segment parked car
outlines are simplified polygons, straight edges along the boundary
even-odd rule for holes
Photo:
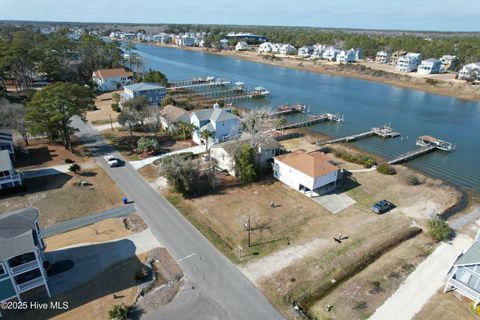
[[[387,200],[381,200],[373,205],[371,208],[372,211],[378,214],[382,214],[394,208],[395,207],[393,203],[392,203]]]
[[[112,155],[106,155],[104,158],[107,163],[110,167],[114,167],[118,166],[118,160]]]

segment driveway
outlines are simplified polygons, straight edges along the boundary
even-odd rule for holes
[[[468,249],[474,240],[464,235],[458,235],[451,244],[447,243],[443,243],[424,261],[415,270],[404,282],[399,288],[369,319],[372,320],[403,320],[412,319],[416,313],[418,313],[433,295],[441,288],[445,286],[447,273],[457,255],[461,252],[462,249]]]
[[[157,193],[136,171],[128,162],[124,166],[113,168],[108,167],[102,158],[104,154],[114,153],[116,157],[124,160],[122,156],[113,149],[111,145],[92,128],[77,117],[73,117],[73,125],[80,130],[77,134],[85,145],[96,158],[98,163],[111,177],[128,198],[134,200],[138,211],[155,236],[169,251],[174,258],[178,260],[180,265],[184,272],[188,286],[195,288],[182,291],[180,295],[167,305],[145,315],[145,319],[174,319],[178,320],[203,319],[263,319],[283,319],[282,315],[276,311],[255,286],[194,227],[164,198]]]
[[[55,263],[60,267],[59,273],[49,276],[49,285],[53,295],[70,290],[92,279],[98,274],[111,266],[124,260],[149,251],[153,249],[161,246],[150,230],[151,229],[147,229],[141,232],[111,241],[100,243],[85,243],[60,249],[46,253],[48,260],[53,264],[52,269],[56,268]]]
[[[25,179],[31,179],[46,176],[69,172],[69,169],[72,164],[63,164],[49,167],[45,167],[32,169],[21,171],[24,175]],[[83,171],[84,170],[95,169],[98,165],[95,163],[88,162],[86,163],[79,163]]]

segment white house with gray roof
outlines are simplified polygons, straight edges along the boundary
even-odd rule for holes
[[[422,74],[439,74],[442,68],[442,62],[439,60],[434,58],[430,58],[430,59],[423,60],[419,66],[418,67],[417,73]]]
[[[146,97],[150,104],[154,105],[158,105],[163,99],[166,95],[166,87],[153,83],[149,83],[141,82],[142,83],[137,83],[125,86],[124,87],[124,92],[121,96],[121,101],[122,103],[131,99],[135,97],[142,96]]]
[[[447,283],[445,287],[444,293],[451,289],[455,289],[456,292],[474,301],[474,308],[479,304],[480,300],[480,238],[479,240],[480,231],[479,231],[472,246],[467,250],[460,253],[457,257],[449,270]]]
[[[48,296],[51,296],[47,278],[47,274],[44,266],[45,256],[44,251],[46,247],[41,230],[38,223],[39,219],[39,213],[37,208],[27,208],[17,211],[0,214],[0,302],[7,301],[22,301],[23,294],[33,289],[38,288],[43,286]]]
[[[214,108],[194,111],[190,116],[190,123],[194,125],[197,129],[192,134],[193,141],[199,144],[206,143],[200,137],[202,131],[207,130],[211,132],[211,138],[208,144],[213,144],[227,140],[237,136],[240,123],[240,118],[232,113],[230,109],[222,109],[215,105]]]
[[[0,192],[10,188],[22,186],[23,182],[23,175],[15,170],[12,163],[11,157],[8,150],[1,150],[0,153]]]

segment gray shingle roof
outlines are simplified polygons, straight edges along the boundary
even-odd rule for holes
[[[455,261],[454,265],[465,265],[476,264],[480,264],[480,241],[476,241],[478,242],[474,242],[472,246],[462,255]]]
[[[213,122],[229,120],[234,119],[239,119],[238,117],[225,109],[221,109],[217,108],[218,109],[208,109],[198,110],[194,112],[199,120],[202,121],[209,120]]]
[[[154,83],[148,83],[140,82],[142,83],[137,83],[125,86],[123,87],[125,88],[135,92],[136,91],[153,90],[166,88],[162,86]]]
[[[251,144],[251,136],[247,133],[243,133],[239,139],[234,139],[213,145],[212,148],[222,148],[230,156],[234,156],[237,149],[243,144],[247,143]],[[262,149],[267,150],[280,149],[281,145],[271,136],[265,136],[259,143],[259,145]]]
[[[36,234],[34,222],[38,219],[39,215],[38,209],[29,207],[24,209],[3,214],[0,214],[0,260],[5,260],[10,258],[27,252],[32,251],[36,248],[36,241],[35,237]]]
[[[11,160],[9,151],[7,150],[1,150],[0,153],[0,171],[7,171],[13,168]]]

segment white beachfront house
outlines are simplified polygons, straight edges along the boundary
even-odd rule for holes
[[[43,287],[46,294],[50,297],[51,295],[47,279],[47,274],[44,265],[45,259],[45,255],[44,251],[46,247],[41,230],[39,226],[39,213],[37,208],[26,208],[17,211],[0,214],[0,302],[9,301],[15,301],[20,302],[28,296],[27,292],[33,289]]]
[[[211,136],[208,142],[211,145],[236,137],[238,135],[240,123],[240,118],[232,113],[230,109],[222,109],[216,105],[211,109],[197,110],[190,114],[190,123],[194,125],[196,129],[192,134],[192,140],[198,144],[204,144],[205,142],[201,137],[201,132],[205,130],[210,130]]]
[[[420,53],[407,53],[406,55],[399,58],[396,65],[396,70],[402,72],[412,72],[417,70],[419,65],[422,61],[422,57]]]
[[[346,51],[344,50],[340,51],[340,52],[336,57],[336,61],[340,63],[351,63],[356,61],[356,52],[354,49],[350,49]]]
[[[280,52],[282,44],[281,44],[276,43],[272,44],[272,49],[271,53],[276,54],[280,54]]]
[[[323,53],[325,52],[326,48],[326,46],[321,44],[315,44],[313,47],[313,52],[311,56],[311,58],[315,59],[319,59],[323,57]]]
[[[0,153],[0,192],[10,188],[18,187],[23,185],[23,175],[15,170],[13,166],[9,150],[1,150]]]
[[[335,61],[337,56],[340,52],[340,50],[336,48],[332,47],[327,47],[329,48],[326,48],[323,54],[323,59],[325,59],[329,61]]]
[[[458,75],[458,79],[461,80],[465,80],[469,81],[480,80],[480,62],[476,62],[478,63],[471,63],[463,66],[461,70],[459,71]]]
[[[317,196],[334,190],[337,186],[339,181],[343,175],[341,169],[330,162],[331,160],[323,153],[319,151],[308,153],[303,150],[297,150],[297,151],[274,157],[273,176],[295,190],[299,191],[311,197]]]
[[[259,45],[258,53],[271,53],[272,51],[272,43],[268,42],[265,42]]]
[[[285,55],[295,55],[297,51],[297,49],[293,46],[289,44],[282,44],[280,48],[280,54]]]
[[[192,37],[188,35],[184,35],[179,37],[178,37],[174,40],[176,40],[176,45],[179,46],[193,46],[195,43],[195,38]]]
[[[454,55],[443,55],[440,59],[440,60],[442,63],[442,72],[452,71],[455,70],[459,61],[458,57]]]
[[[248,46],[247,42],[243,41],[241,41],[236,44],[235,49],[237,51],[245,51],[249,50],[249,46]]]
[[[124,86],[129,84],[133,79],[133,72],[125,70],[124,68],[116,68],[114,69],[102,69],[94,71],[92,75],[92,81],[95,85],[98,90],[103,92],[106,91],[111,91],[120,89]]]
[[[388,63],[390,60],[390,53],[385,51],[378,51],[375,58],[375,62],[380,63]]]
[[[297,55],[302,58],[307,58],[311,56],[313,54],[314,50],[313,46],[303,46],[299,48],[298,51]]]
[[[210,156],[215,160],[217,169],[228,171],[229,175],[236,176],[235,167],[235,156],[243,144],[252,145],[251,135],[247,133],[243,133],[238,139],[234,139],[213,145],[210,150]],[[269,164],[273,158],[278,155],[281,149],[281,145],[272,137],[267,135],[259,140],[255,150],[256,158],[256,164],[264,168]]]
[[[432,58],[424,60],[423,60],[419,66],[418,67],[417,73],[422,74],[437,74],[441,72],[441,70],[442,64],[440,60]]]

